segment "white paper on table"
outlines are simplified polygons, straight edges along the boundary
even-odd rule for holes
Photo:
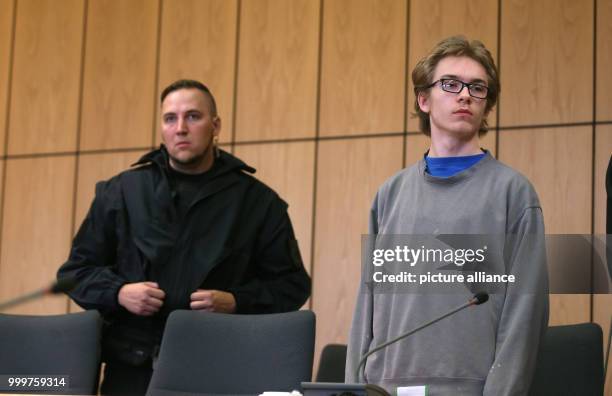
[[[410,386],[406,387],[398,387],[397,390],[397,396],[427,396],[427,386]]]

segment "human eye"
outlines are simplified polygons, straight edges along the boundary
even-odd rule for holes
[[[201,119],[202,118],[200,114],[198,113],[188,113],[186,117],[188,121],[196,121]]]
[[[453,92],[455,92],[459,90],[462,85],[458,80],[448,79],[444,80],[442,80],[442,87],[446,90]]]
[[[164,115],[163,119],[164,123],[169,124],[167,123],[172,123],[176,121],[176,115],[172,114],[166,114],[168,115]]]
[[[482,95],[486,95],[487,93],[488,88],[486,86],[478,84],[472,84],[470,88],[473,94]]]

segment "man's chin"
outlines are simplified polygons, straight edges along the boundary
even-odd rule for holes
[[[463,140],[470,140],[474,138],[474,137],[479,135],[478,134],[479,128],[475,127],[474,125],[468,124],[463,125],[457,125],[453,132]]]
[[[193,165],[201,161],[202,157],[198,156],[184,156],[180,157],[170,156],[170,160],[174,163],[178,165],[186,166]]]
[[[434,129],[438,129],[440,136],[453,136],[463,141],[468,141],[472,139],[476,136],[478,136],[479,127],[475,126],[472,122],[468,122],[467,120],[462,120],[460,121],[452,122],[439,125],[432,125],[432,133]]]
[[[184,156],[170,156],[171,163],[180,167],[192,167],[204,162],[204,155],[186,155]]]
[[[199,172],[207,170],[210,166],[207,157],[204,153],[203,155],[186,155],[176,156],[170,155],[170,165],[173,169],[184,172],[189,173],[195,172]]]

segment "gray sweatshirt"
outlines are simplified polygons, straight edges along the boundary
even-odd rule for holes
[[[470,298],[472,293],[465,288],[446,293],[423,293],[407,292],[398,285],[396,292],[376,293],[369,271],[363,271],[349,338],[346,374],[346,383],[363,382],[378,384],[393,393],[398,386],[429,385],[429,396],[444,395],[527,395],[533,374],[539,342],[547,326],[548,318],[548,284],[542,211],[536,193],[527,179],[515,171],[499,162],[488,154],[477,164],[449,178],[437,178],[425,173],[425,159],[395,175],[381,186],[372,205],[369,231],[371,235],[400,235],[479,234],[510,236],[500,253],[505,259],[494,263],[494,272],[515,275],[519,282],[503,284],[486,304],[466,309],[370,356],[358,377],[354,374],[361,356],[374,347],[453,309]],[[426,266],[411,267],[413,271],[426,271]]]

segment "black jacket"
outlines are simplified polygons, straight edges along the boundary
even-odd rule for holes
[[[68,261],[58,270],[58,277],[75,277],[79,284],[69,295],[84,309],[99,309],[106,321],[105,345],[112,349],[136,350],[148,358],[159,343],[167,315],[174,309],[189,309],[190,294],[198,288],[228,291],[234,295],[238,313],[273,313],[299,309],[310,294],[310,279],[304,268],[287,212],[287,205],[273,190],[246,173],[255,171],[238,159],[224,152],[215,160],[214,173],[202,187],[183,219],[179,217],[175,203],[176,193],[173,180],[169,175],[167,153],[163,147],[144,156],[134,165],[140,165],[96,185],[96,195],[89,212],[74,239]],[[134,316],[117,303],[118,290],[124,283],[156,281],[166,294],[162,310],[153,317]],[[116,356],[123,353],[110,351]]]

